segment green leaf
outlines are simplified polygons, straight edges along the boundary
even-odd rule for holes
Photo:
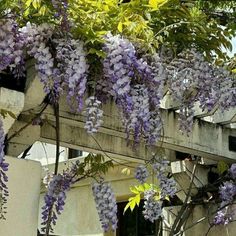
[[[46,14],[47,8],[44,4],[40,9],[39,12],[40,15],[44,16]]]
[[[4,109],[0,109],[0,113],[3,117],[4,118],[8,117],[6,116],[8,115],[14,119],[16,119],[16,117],[14,113],[10,111]]]
[[[149,4],[151,8],[156,9],[161,6],[165,4],[168,0],[149,0]]]
[[[140,194],[135,195],[137,196],[131,197],[130,197],[128,201],[129,201],[125,207],[124,210],[124,214],[126,211],[126,210],[130,208],[130,209],[132,212],[137,204],[139,207],[140,201],[141,199]]]
[[[118,24],[117,30],[118,28],[118,31],[122,33],[123,29],[123,24],[124,23],[120,22]]]
[[[223,174],[226,170],[227,172],[227,170],[229,167],[225,162],[221,160],[221,161],[218,162],[217,166],[217,170],[219,174]]]
[[[136,186],[132,187],[130,187],[130,191],[135,194],[139,194],[139,191],[138,191]]]
[[[122,213],[124,213],[130,208],[131,202],[128,202],[125,207],[124,210],[124,212]]]
[[[38,9],[39,8],[41,4],[41,0],[33,0],[32,3],[32,4],[35,9]]]
[[[95,49],[96,48],[90,48],[88,52],[88,54],[96,54],[98,57],[105,58],[106,54],[104,51]]]
[[[130,174],[130,169],[126,167],[125,169],[124,167],[121,171],[121,173],[129,176]]]
[[[25,4],[27,8],[32,4],[33,0],[28,0],[24,2],[26,3]]]
[[[145,189],[143,185],[139,185],[137,188],[139,192],[144,192],[145,190]]]
[[[149,190],[151,187],[152,186],[146,183],[144,183],[143,186],[145,190]]]

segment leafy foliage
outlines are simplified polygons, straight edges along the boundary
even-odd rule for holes
[[[221,49],[222,44],[227,50],[231,48],[229,37],[234,35],[235,31],[229,21],[226,27],[222,32],[221,22],[211,13],[219,9],[229,9],[229,11],[235,7],[234,1],[215,1],[187,0],[183,1],[179,0],[133,0],[124,3],[118,0],[100,0],[96,1],[90,0],[69,0],[67,10],[68,18],[71,23],[71,31],[75,38],[83,39],[90,49],[90,53],[94,53],[100,56],[99,46],[103,41],[103,36],[109,32],[114,34],[121,33],[136,42],[145,45],[146,50],[151,51],[163,45],[174,48],[178,53],[185,48],[190,48],[195,47],[199,50],[205,52],[208,59],[212,59],[216,55],[225,60],[226,56]],[[57,17],[57,9],[55,9],[51,1],[33,0],[21,1],[15,0],[11,1],[5,0],[1,0],[0,15],[5,16],[8,11],[13,13],[20,24],[24,24],[28,21],[38,23],[49,22],[59,26],[62,17]],[[209,11],[206,11],[206,6],[210,6]]]
[[[130,191],[134,194],[136,195],[134,196],[129,198],[128,201],[128,202],[124,209],[124,212],[128,210],[129,208],[132,212],[137,204],[138,207],[141,199],[142,199],[144,192],[145,192],[152,189],[156,191],[157,195],[155,199],[156,201],[160,200],[160,197],[157,196],[160,196],[160,190],[157,185],[145,183],[141,185],[135,185],[137,186],[130,187]]]

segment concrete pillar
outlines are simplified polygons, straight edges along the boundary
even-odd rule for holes
[[[8,199],[7,208],[6,220],[0,220],[0,236],[37,236],[38,219],[39,199],[40,194],[41,174],[41,164],[38,162],[28,160],[24,160],[11,157],[6,157],[6,160],[9,164],[9,169],[8,173],[9,179],[8,186],[10,195]]]

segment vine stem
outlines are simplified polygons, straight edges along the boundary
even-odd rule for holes
[[[60,154],[60,125],[59,118],[60,120],[59,115],[59,104],[57,103],[55,104],[54,105],[54,110],[56,121],[56,128],[55,126],[56,134],[56,159],[55,164],[54,175],[57,175],[58,171],[59,160]]]
[[[15,137],[19,134],[25,129],[32,124],[32,123],[35,119],[40,118],[40,117],[42,114],[46,109],[48,105],[48,103],[45,103],[41,111],[34,116],[30,121],[31,122],[26,123],[25,125],[15,132],[10,136],[6,139],[6,143],[8,143]]]
[[[60,154],[60,129],[59,106],[58,102],[56,103],[55,103],[53,107],[54,109],[54,113],[56,120],[56,125],[55,129],[56,135],[56,157],[55,164],[54,175],[57,175],[58,173],[59,160]],[[53,204],[49,212],[48,220],[46,228],[45,236],[49,236],[50,231],[50,227],[52,219],[52,216]]]
[[[184,223],[183,219],[185,215],[186,221],[189,215],[189,214],[186,213],[186,210],[189,211],[188,203],[190,196],[196,171],[198,162],[198,158],[197,157],[196,163],[193,168],[193,173],[192,171],[191,179],[188,191],[184,202],[175,220],[171,230],[170,235],[171,236],[175,235],[176,231],[176,229],[180,230],[182,223]],[[187,218],[186,217],[187,215]]]

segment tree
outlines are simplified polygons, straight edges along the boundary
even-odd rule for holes
[[[89,177],[99,178],[93,189],[98,206],[103,206],[99,213],[103,228],[107,230],[110,225],[105,222],[110,222],[115,230],[116,224],[115,214],[108,215],[109,210],[101,198],[101,192],[105,192],[110,196],[109,203],[114,205],[114,196],[111,191],[110,186],[104,183],[102,176],[112,164],[103,160],[101,156],[88,156],[84,163],[78,163],[62,174],[58,174],[59,147],[60,143],[59,110],[61,94],[66,91],[68,104],[75,113],[80,112],[85,108],[86,119],[85,128],[90,135],[95,134],[101,125],[103,113],[102,108],[103,104],[113,99],[121,113],[128,140],[132,135],[135,142],[134,149],[139,144],[140,140],[144,140],[148,146],[155,145],[162,135],[162,121],[160,115],[160,102],[163,96],[164,87],[168,87],[173,97],[180,105],[180,129],[190,134],[192,126],[194,113],[194,104],[199,101],[201,110],[212,111],[216,105],[223,110],[235,108],[235,89],[234,76],[225,65],[229,59],[226,53],[222,53],[222,46],[231,50],[230,38],[235,35],[235,29],[232,23],[231,10],[236,7],[232,0],[224,4],[220,1],[207,3],[210,9],[206,10],[206,2],[202,1],[158,0],[142,0],[120,1],[115,0],[49,1],[32,0],[22,1],[5,1],[0,7],[0,69],[1,73],[13,75],[16,79],[24,81],[25,77],[25,62],[31,58],[35,59],[35,67],[40,79],[44,86],[45,96],[43,103],[43,108],[31,122],[38,122],[46,107],[51,105],[54,109],[56,118],[57,151],[54,175],[48,185],[48,191],[45,197],[46,204],[43,211],[44,229],[47,236],[52,228],[65,203],[66,192],[74,182]],[[173,180],[165,175],[162,170],[166,163],[153,157],[150,162],[162,181],[159,186],[144,184],[145,180],[146,170],[143,166],[137,168],[137,177],[143,183],[132,191],[139,194],[130,201],[129,205],[132,209],[140,198],[140,192],[144,192],[146,202],[154,205],[157,210],[155,218],[160,216],[161,205],[159,199],[163,201],[170,196],[174,195],[175,190]],[[8,192],[5,184],[7,178],[5,173],[8,167],[2,156],[1,161],[1,189],[7,198]],[[149,212],[147,203],[145,211],[148,219]],[[221,20],[225,13],[229,18]],[[177,222],[175,226],[179,228],[181,224]],[[9,113],[11,111],[2,111],[2,114]],[[5,144],[2,140],[1,149]],[[2,133],[1,140],[5,139]],[[88,95],[84,104],[87,91]],[[220,14],[216,14],[219,8]]]

